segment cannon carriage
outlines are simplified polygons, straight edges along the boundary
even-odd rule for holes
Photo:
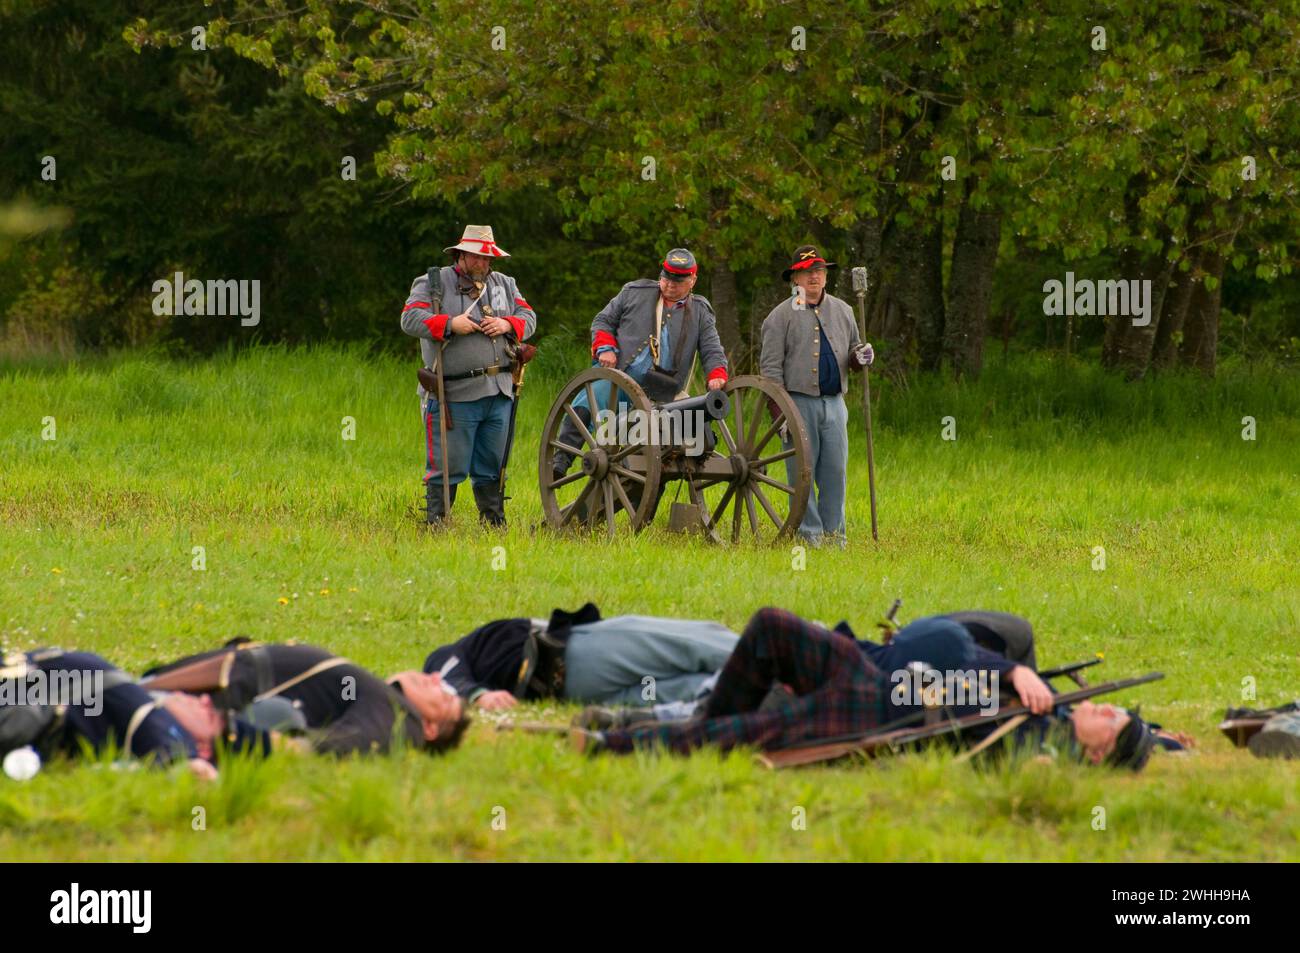
[[[612,540],[620,531],[637,533],[651,524],[669,485],[675,483],[672,526],[695,529],[715,542],[747,536],[762,543],[793,535],[803,518],[812,483],[810,446],[803,422],[789,394],[774,382],[755,376],[736,377],[718,391],[655,405],[636,381],[619,370],[596,366],[580,373],[563,386],[547,414],[539,449],[539,483],[545,523],[553,528],[604,532]],[[554,468],[556,451],[573,458],[568,470]]]

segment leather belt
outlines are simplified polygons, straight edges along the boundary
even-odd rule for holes
[[[448,374],[443,378],[447,381],[454,381],[474,378],[482,376],[493,376],[510,370],[509,366],[493,365],[488,367],[482,368],[459,374]]]

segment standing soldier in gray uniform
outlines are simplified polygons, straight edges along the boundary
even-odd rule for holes
[[[668,372],[673,378],[674,393],[646,393],[656,403],[668,402],[684,392],[697,354],[703,362],[708,389],[721,389],[728,379],[727,359],[717,332],[714,311],[705,297],[691,293],[697,278],[697,263],[691,251],[677,247],[666,254],[658,280],[640,279],[627,283],[594,319],[591,326],[593,363],[622,370],[643,386],[651,369]],[[581,447],[583,442],[575,425],[566,419],[558,437],[569,446]],[[553,457],[554,478],[560,479],[572,464],[572,455],[558,450]],[[584,393],[572,402],[576,412],[590,425],[590,413]],[[608,382],[595,384],[595,398],[602,407],[608,402]]]
[[[794,294],[772,310],[762,324],[761,375],[779,384],[790,394],[806,426],[811,451],[815,489],[799,529],[800,536],[816,547],[826,535],[842,547],[845,543],[845,506],[848,456],[847,409],[844,399],[848,370],[860,370],[871,363],[874,356],[872,346],[861,342],[851,306],[824,291],[828,269],[838,265],[824,260],[814,246],[806,245],[797,248],[792,265],[783,272],[783,279],[796,285]],[[787,458],[788,480],[795,483],[794,458]]]
[[[421,386],[419,392],[425,411],[427,456],[425,481],[428,524],[438,524],[446,518],[443,505],[439,413],[445,413],[450,500],[454,502],[457,486],[469,476],[481,520],[495,526],[505,526],[504,503],[501,480],[514,393],[511,370],[518,345],[536,331],[536,315],[519,292],[514,278],[492,270],[493,260],[510,256],[495,244],[491,226],[466,226],[461,242],[443,250],[452,255],[452,265],[431,268],[414,281],[400,320],[404,332],[419,338],[425,367],[437,369],[441,354],[447,408],[439,407],[437,395]]]

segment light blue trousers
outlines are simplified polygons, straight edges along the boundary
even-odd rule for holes
[[[576,701],[615,705],[649,706],[661,702],[694,701],[704,685],[723,666],[740,637],[720,623],[627,614],[573,627],[565,653],[565,697]]]
[[[818,397],[795,393],[790,395],[798,408],[808,434],[814,483],[798,534],[817,542],[823,534],[841,536],[845,535],[845,513],[848,449],[848,410],[842,395]],[[797,477],[795,458],[790,456],[786,461],[788,482],[793,484]]]

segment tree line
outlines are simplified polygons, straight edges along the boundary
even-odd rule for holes
[[[811,240],[841,264],[833,291],[852,302],[848,266],[866,265],[868,330],[893,374],[942,371],[977,376],[996,344],[1079,352],[1131,378],[1182,365],[1212,374],[1223,355],[1300,357],[1300,286],[1294,276],[1300,167],[1300,0],[1261,5],[1157,0],[1144,4],[1058,0],[1049,14],[1027,0],[906,0],[795,5],[759,0],[612,4],[573,0],[560,4],[224,0],[213,4],[8,0],[0,6],[0,92],[5,202],[68,210],[69,220],[0,252],[0,335],[60,336],[68,348],[157,343],[201,352],[242,336],[237,326],[151,313],[149,286],[172,272],[263,279],[263,338],[400,340],[393,320],[410,281],[471,223],[491,223],[548,336],[579,345],[590,317],[626,280],[654,273],[659,254],[675,244],[693,248],[732,363],[752,367],[761,319],[786,292],[778,277],[795,245]],[[1150,282],[1149,322],[1073,308],[1045,314],[1046,285],[1070,274],[1089,281]],[[57,176],[40,175],[52,155]]]

